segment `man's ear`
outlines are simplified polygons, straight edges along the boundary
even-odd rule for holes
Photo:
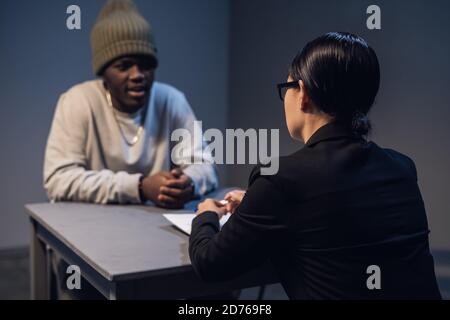
[[[300,108],[303,112],[307,112],[309,109],[310,102],[311,100],[308,94],[305,86],[303,81],[301,80],[299,80],[299,85],[300,91],[299,98]]]

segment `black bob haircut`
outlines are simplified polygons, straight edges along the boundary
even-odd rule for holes
[[[293,60],[289,69],[289,75],[296,81],[303,80],[307,93],[320,110],[335,117],[336,121],[341,121],[351,127],[355,134],[367,136],[371,128],[367,115],[375,100],[380,84],[380,76],[379,63],[375,52],[364,39],[350,33],[342,32],[329,32],[309,42]]]

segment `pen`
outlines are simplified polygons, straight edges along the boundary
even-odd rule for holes
[[[224,199],[225,200],[220,200],[219,203],[223,205],[225,205],[229,203],[229,201]],[[196,206],[193,211],[196,212],[198,211],[198,209]]]

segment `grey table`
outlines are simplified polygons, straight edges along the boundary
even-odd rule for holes
[[[171,225],[161,214],[168,212],[175,212],[151,206],[129,206],[68,203],[55,203],[29,204],[25,206],[31,220],[31,244],[30,249],[31,271],[31,295],[33,299],[52,299],[51,290],[52,282],[49,252],[54,250],[70,264],[79,266],[83,277],[108,299],[169,299],[192,298],[220,293],[225,291],[269,284],[279,282],[270,264],[265,265],[231,281],[210,283],[203,282],[196,275],[191,265],[188,253],[188,236]],[[192,212],[198,201],[189,203],[184,210],[174,210],[178,212]],[[220,190],[209,196],[220,199],[227,190]]]

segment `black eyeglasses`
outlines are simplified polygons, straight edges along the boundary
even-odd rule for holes
[[[291,88],[299,87],[299,82],[297,81],[291,81],[289,82],[281,83],[277,84],[278,91],[280,99],[284,102],[284,98],[288,89]]]

